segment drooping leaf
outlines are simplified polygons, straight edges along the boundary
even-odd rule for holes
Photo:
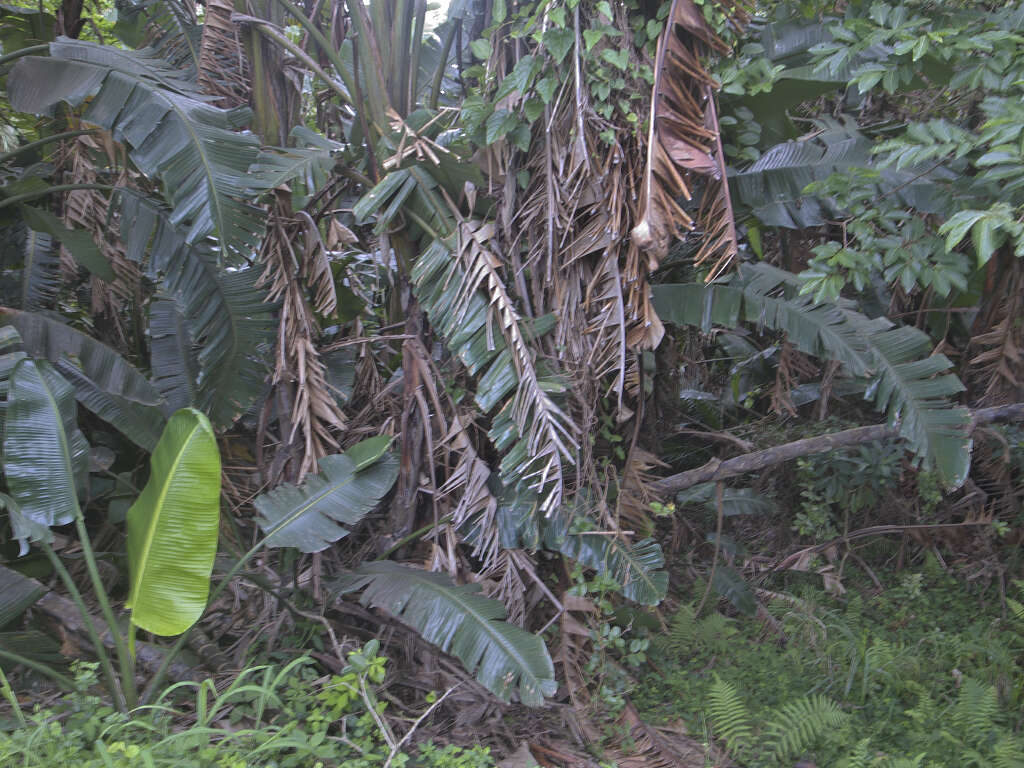
[[[102,389],[121,398],[143,405],[156,406],[162,403],[161,395],[141,372],[111,348],[81,332],[44,314],[3,310],[0,314],[0,319],[17,329],[27,351],[36,357],[44,358],[55,364],[66,358],[72,360]]]
[[[11,105],[23,112],[44,113],[63,101],[75,106],[92,97],[82,119],[112,131],[115,138],[130,145],[132,160],[143,173],[159,178],[172,209],[171,223],[185,227],[187,243],[196,243],[214,233],[222,245],[220,257],[230,263],[249,256],[265,227],[263,211],[247,202],[251,196],[249,170],[258,157],[258,143],[252,135],[236,131],[250,117],[248,109],[222,110],[205,103],[196,87],[176,69],[150,51],[129,51],[84,41],[61,39],[50,46],[50,57],[26,57],[19,60],[8,78]]]
[[[912,327],[895,327],[885,318],[870,319],[855,311],[845,299],[833,304],[816,304],[807,297],[796,296],[798,282],[796,276],[763,263],[743,266],[738,277],[725,284],[656,285],[652,291],[656,309],[667,321],[707,328],[716,323],[733,328],[743,321],[786,333],[789,341],[804,353],[841,362],[848,374],[873,381],[864,395],[897,426],[912,451],[933,465],[944,485],[953,489],[964,482],[970,461],[971,441],[966,430],[968,415],[966,409],[953,406],[949,398],[963,389],[956,376],[947,372],[952,365],[944,355],[932,355],[927,335]]]
[[[209,591],[209,581],[217,549],[220,485],[220,456],[213,429],[205,415],[194,409],[182,409],[172,416],[151,457],[151,474],[146,486],[126,515],[127,544],[130,572],[130,593],[126,605],[131,611],[132,624],[158,635],[176,635],[185,631],[197,621],[205,608]]]
[[[14,531],[20,540],[34,539],[42,526],[46,528],[71,522],[79,511],[78,492],[85,487],[89,465],[89,446],[77,425],[73,388],[46,362],[25,358],[17,363],[11,376],[3,450],[4,470],[10,492],[23,518],[37,525],[28,530]]]
[[[94,275],[111,283],[116,277],[107,259],[104,257],[88,232],[68,228],[58,217],[48,211],[28,206],[20,206],[20,211],[27,225],[35,232],[43,232],[60,241],[76,261]]]
[[[178,331],[178,318],[169,317],[158,323],[161,345],[154,348],[158,383],[180,364],[180,377],[190,377],[193,358],[198,368],[193,399],[195,406],[206,413],[217,427],[229,427],[264,392],[268,350],[274,337],[273,305],[266,302],[266,289],[256,287],[260,271],[254,268],[225,271],[218,266],[216,252],[209,242],[187,245],[183,231],[173,226],[167,211],[146,197],[123,190],[121,194],[121,231],[128,258],[142,262],[148,254],[148,274],[159,282],[163,296],[173,299],[188,337],[169,338]],[[186,385],[183,378],[176,377],[165,385],[180,393]],[[195,346],[194,358],[188,353]]]
[[[25,309],[38,309],[46,307],[51,304],[60,286],[59,265],[59,256],[51,235],[25,227],[22,241],[21,306]]]
[[[150,306],[151,367],[154,385],[164,397],[168,407],[174,410],[194,405],[196,401],[199,370],[192,337],[186,318],[174,298],[157,297]]]
[[[385,610],[414,628],[427,640],[459,659],[481,684],[504,701],[508,701],[514,689],[523,703],[529,706],[542,706],[546,696],[554,695],[557,687],[552,661],[541,638],[505,621],[505,608],[500,602],[480,596],[480,585],[456,585],[444,574],[428,572],[387,561],[365,563],[337,583],[339,591],[348,592],[366,588],[360,600],[363,604]]]
[[[304,552],[318,552],[347,535],[349,530],[342,525],[353,526],[373,509],[390,489],[397,476],[397,462],[392,456],[376,449],[378,438],[370,438],[372,451],[358,444],[345,453],[325,457],[319,460],[320,473],[309,477],[300,485],[285,484],[256,498],[253,504],[258,512],[257,523],[266,535],[266,545],[272,547],[294,547]],[[370,462],[373,453],[378,457]]]
[[[5,627],[20,617],[22,613],[46,593],[46,589],[38,582],[23,575],[9,568],[0,566],[0,628]]]
[[[558,552],[612,579],[626,598],[644,605],[658,605],[668,592],[668,573],[664,569],[664,558],[660,545],[651,538],[629,543],[618,536],[599,533],[590,534],[586,531],[573,532],[569,528],[569,516],[564,513],[557,513],[544,525],[542,535],[545,548]]]
[[[804,190],[810,183],[824,180],[834,173],[857,167],[873,167],[871,140],[860,131],[852,121],[820,120],[820,130],[800,139],[778,144],[764,151],[760,158],[747,168],[730,174],[729,180],[738,204],[745,205],[763,224],[796,229],[818,226],[843,217],[834,200],[806,194]],[[877,184],[880,195],[892,195],[927,212],[936,212],[935,201],[940,193],[935,181],[949,176],[942,168],[921,169],[916,167],[907,169],[883,169],[878,173]]]
[[[723,488],[722,500],[723,516],[732,516],[770,513],[775,507],[772,500],[751,488],[727,488]],[[677,506],[699,505],[714,513],[717,509],[716,483],[701,483],[678,494],[675,499]]]
[[[731,567],[719,563],[715,568],[712,580],[712,585],[717,593],[728,600],[738,611],[746,615],[753,615],[756,611],[757,606],[756,599],[752,590],[745,580]]]
[[[16,364],[27,356],[25,352],[17,350],[3,352],[0,356],[0,435],[2,435],[6,412],[10,376]],[[11,326],[0,326],[0,351],[7,350],[14,346],[20,345],[21,339],[16,329]]]
[[[117,428],[123,434],[145,450],[151,451],[155,445],[164,421],[160,406],[164,401],[144,375],[112,349],[86,335],[43,314],[0,310],[0,320],[8,322],[19,331],[26,349],[35,356],[49,360],[74,389],[76,399],[88,409]]]

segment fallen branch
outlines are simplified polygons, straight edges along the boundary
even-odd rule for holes
[[[54,592],[47,592],[33,606],[33,610],[58,627],[63,639],[64,649],[70,652],[70,648],[79,648],[88,650],[92,647],[84,622],[77,608],[72,601]],[[164,660],[164,650],[141,641],[136,641],[135,647],[137,670],[149,675],[154,674]],[[170,666],[169,677],[176,681],[196,679],[196,670],[184,663],[175,662]],[[108,628],[101,632],[101,641],[108,650],[113,650],[116,644]],[[94,617],[93,622],[98,629],[106,626],[103,621]]]
[[[899,438],[898,430],[886,424],[856,428],[800,440],[746,454],[723,461],[715,458],[700,467],[682,472],[653,482],[648,487],[653,493],[666,496],[705,482],[713,482],[755,471],[803,456],[827,452],[839,448],[863,444],[889,438]],[[977,425],[1001,421],[1024,421],[1024,402],[975,410],[972,414],[968,430],[972,431]]]

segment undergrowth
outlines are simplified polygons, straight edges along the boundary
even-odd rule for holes
[[[219,687],[211,680],[173,685],[153,704],[126,714],[118,712],[93,693],[97,682],[97,664],[81,662],[74,663],[76,689],[49,706],[26,709],[18,702],[5,678],[0,677],[0,686],[11,709],[11,717],[0,724],[0,765],[9,768],[123,768],[171,766],[175,768],[475,768],[489,768],[496,764],[488,748],[420,743],[395,735],[386,717],[386,703],[377,698],[373,689],[383,680],[386,660],[378,655],[376,640],[348,656],[349,664],[339,675],[322,676],[307,656],[283,666],[256,666],[245,669],[227,684]],[[425,713],[440,697],[429,695]]]
[[[1019,611],[1024,585],[1017,581],[1015,596],[1007,596],[1005,617],[999,596],[984,596],[945,572],[932,560],[915,573],[879,571],[880,578],[893,584],[882,592],[848,582],[848,592],[839,598],[808,584],[793,583],[766,605],[774,620],[775,630],[752,618],[733,619],[713,612],[696,619],[692,604],[683,604],[652,644],[650,668],[635,690],[635,701],[647,718],[668,722],[683,719],[691,733],[715,741],[741,766],[789,767],[802,758],[836,768],[965,767],[1024,768],[1024,609]]]

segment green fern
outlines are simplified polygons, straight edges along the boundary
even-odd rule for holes
[[[854,748],[840,764],[840,768],[871,768],[874,762],[874,757],[870,749],[870,740],[866,738],[859,741]]]
[[[655,637],[655,645],[661,650],[669,654],[682,654],[693,648],[696,631],[696,616],[692,604],[681,604],[671,620],[665,634]]]
[[[821,695],[805,697],[781,706],[769,718],[765,731],[765,749],[773,754],[778,760],[799,755],[829,732],[841,728],[846,722],[847,716],[833,700]]]
[[[1020,738],[1010,735],[1006,735],[996,743],[993,749],[991,762],[994,768],[1024,768],[1024,743]]]
[[[996,727],[996,722],[999,715],[999,706],[998,693],[995,686],[982,684],[970,678],[964,678],[952,716],[952,722],[962,736],[965,743],[975,745],[983,743]]]
[[[734,753],[742,750],[753,741],[753,729],[748,709],[733,685],[723,680],[716,674],[707,694],[708,708],[708,717],[718,738],[726,743],[728,749]]]
[[[709,615],[696,624],[694,632],[694,643],[696,647],[703,648],[712,653],[724,653],[728,651],[731,637],[737,633],[734,624],[734,620],[716,612]]]

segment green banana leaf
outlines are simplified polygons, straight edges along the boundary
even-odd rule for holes
[[[655,285],[652,292],[654,306],[665,321],[707,328],[714,324],[736,327],[743,321],[786,333],[789,341],[804,353],[841,362],[848,374],[871,381],[864,396],[896,426],[911,450],[931,464],[945,487],[955,490],[965,482],[970,467],[972,442],[966,428],[970,418],[966,408],[955,406],[951,399],[965,388],[955,374],[949,372],[953,365],[943,354],[934,354],[927,334],[911,326],[895,326],[884,318],[871,319],[855,311],[846,299],[833,304],[815,304],[810,298],[797,295],[797,276],[763,263],[745,265],[727,283]]]
[[[47,359],[74,388],[75,396],[79,403],[115,427],[144,450],[151,451],[159,438],[164,422],[161,395],[140,371],[111,348],[57,320],[39,313],[0,309],[0,322],[8,322],[19,332],[25,348],[31,355]]]
[[[414,628],[427,640],[459,659],[481,684],[504,701],[509,701],[512,691],[517,687],[520,700],[528,706],[543,706],[545,696],[552,696],[557,688],[552,661],[541,638],[503,620],[507,614],[502,603],[479,595],[480,585],[456,585],[444,574],[428,572],[387,561],[365,563],[352,573],[341,578],[335,586],[343,593],[366,588],[360,600],[365,605],[384,609]]]
[[[133,625],[158,635],[177,635],[190,628],[205,610],[218,539],[220,480],[220,456],[213,429],[205,415],[193,408],[179,410],[170,419],[151,458],[151,476],[142,493],[127,513],[126,524],[131,586],[127,603]]]
[[[3,449],[3,463],[9,489],[20,513],[11,515],[15,536],[25,544],[26,540],[36,540],[44,529],[70,523],[79,511],[78,492],[87,482],[89,462],[89,445],[77,427],[74,389],[46,362],[26,358],[19,361],[11,374]]]
[[[384,451],[390,439],[377,437],[356,444],[345,453],[324,457],[319,462],[321,473],[310,477],[300,486],[285,484],[257,498],[253,503],[259,514],[256,521],[266,534],[266,545],[272,547],[293,547],[307,553],[320,551],[349,533],[341,524],[353,526],[373,509],[390,489],[397,476],[397,461]]]

